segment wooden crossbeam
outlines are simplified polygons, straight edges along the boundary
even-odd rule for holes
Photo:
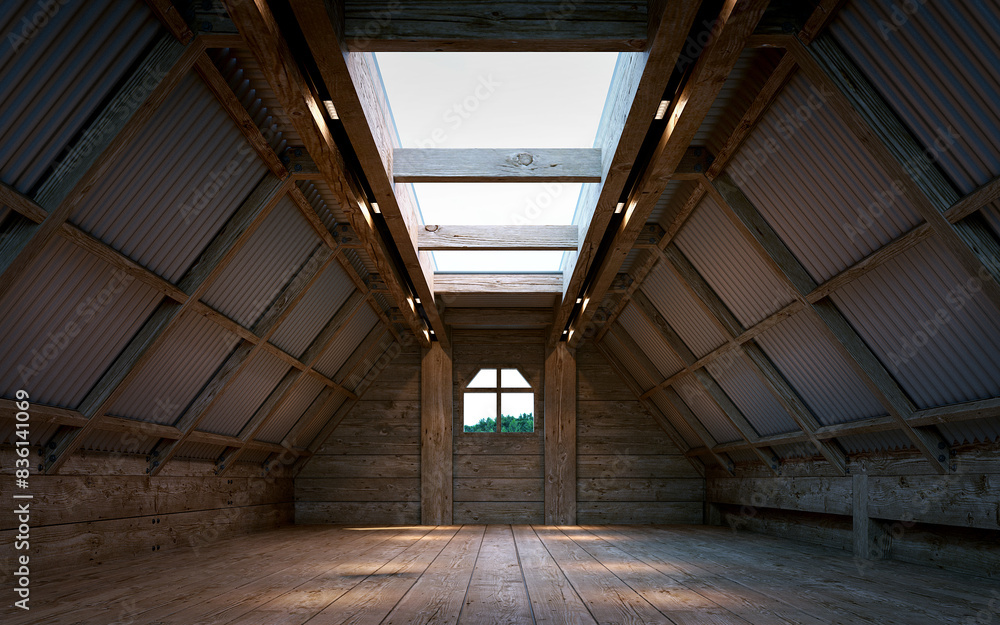
[[[335,143],[324,116],[322,103],[318,101],[310,81],[303,75],[295,56],[281,32],[274,15],[266,3],[258,3],[253,0],[225,0],[230,17],[258,62],[275,95],[330,189],[338,195],[338,201],[348,215],[351,224],[364,249],[376,265],[404,319],[418,341],[426,345],[430,342],[424,335],[424,321],[405,303],[410,295],[405,287],[405,276],[400,275],[391,261],[385,243],[376,231],[372,217],[361,208],[366,196],[357,179],[346,171],[343,157]]]
[[[393,150],[399,147],[386,96],[373,54],[348,51],[343,29],[342,5],[322,0],[291,0],[291,6],[311,51],[319,74],[316,78],[324,83],[353,148],[363,175],[367,181],[392,240],[382,243],[395,246],[395,251],[385,250],[386,258],[398,257],[407,280],[414,290],[413,296],[421,299],[424,313],[439,342],[447,349],[449,339],[437,306],[432,288],[433,265],[429,254],[419,253],[412,236],[419,222],[415,198],[409,185],[396,185],[393,176]],[[430,335],[424,333],[424,321],[417,317],[413,328],[423,346],[429,346]],[[396,300],[405,315],[413,312],[405,301],[409,293]],[[310,154],[317,158],[316,153],[310,148]]]
[[[449,307],[444,314],[445,323],[453,328],[481,328],[542,329],[552,324],[552,310],[548,308],[459,308]]]
[[[84,132],[81,139],[41,187],[33,200],[48,213],[42,223],[29,225],[5,240],[0,252],[0,296],[5,295],[19,277],[57,234],[93,185],[107,174],[114,160],[125,151],[200,55],[202,48],[198,40],[186,46],[178,42],[173,35],[166,35],[155,43],[133,73]]]
[[[542,0],[530,3],[501,3],[479,0],[456,2],[417,3],[392,0],[345,0],[344,5],[345,34],[350,50],[375,52],[388,51],[422,52],[426,51],[507,52],[591,51],[638,52],[645,48],[647,33],[647,8],[644,2],[577,0],[569,4],[563,0]]]
[[[487,182],[600,182],[602,173],[600,148],[528,149],[452,149],[430,148],[426,149],[394,148],[393,153],[392,172],[396,183],[454,182],[458,183]]]
[[[562,274],[519,274],[437,273],[434,276],[434,287],[436,292],[443,295],[449,295],[477,293],[504,294],[537,294],[541,293],[562,294]]]
[[[585,294],[592,300],[601,301],[619,268],[630,252],[644,225],[686,152],[743,49],[768,4],[768,0],[738,0],[725,3],[717,19],[715,32],[695,62],[688,77],[672,100],[666,114],[667,124],[652,155],[631,193],[621,221],[603,258],[595,259],[600,265]],[[574,329],[589,325],[595,309],[583,309],[574,323]],[[573,290],[571,286],[564,299],[579,296]],[[576,272],[590,266],[581,266],[578,259]],[[588,333],[576,332],[578,340]]]
[[[579,249],[575,258],[565,270],[566,291],[557,310],[554,324],[548,338],[550,343],[558,341],[575,305],[615,210],[666,89],[700,6],[700,2],[652,3],[649,19],[649,43],[645,51],[622,56],[613,76],[603,117],[599,126],[595,146],[602,150],[603,183],[599,185],[585,185],[578,200],[576,213],[581,216]]]
[[[418,248],[423,251],[462,250],[480,250],[575,251],[577,247],[578,230],[576,226],[544,225],[522,226],[499,225],[493,226],[461,225],[425,225],[417,233]]]
[[[161,23],[180,43],[185,44],[189,43],[194,36],[194,34],[184,19],[171,0],[145,0],[146,4]]]

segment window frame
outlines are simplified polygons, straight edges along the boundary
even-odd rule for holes
[[[535,404],[537,399],[536,390],[527,376],[519,367],[507,365],[492,365],[490,366],[479,366],[475,372],[463,386],[462,391],[463,395],[461,420],[462,426],[461,434],[482,434],[491,432],[469,432],[465,430],[465,412],[466,408],[464,398],[465,393],[496,394],[496,429],[491,433],[496,434],[534,434],[537,430],[537,412]],[[501,430],[503,414],[501,408],[503,392],[528,394],[532,394],[532,432],[505,432]],[[482,371],[494,370],[496,374],[496,386],[485,388],[469,388],[469,385]],[[502,373],[504,369],[516,371],[528,385],[527,387],[502,387]]]

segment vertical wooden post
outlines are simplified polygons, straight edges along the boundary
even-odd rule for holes
[[[869,495],[868,490],[868,474],[853,474],[853,552],[855,557],[868,560],[879,560],[888,558],[891,537],[877,521],[869,517],[868,510]]]
[[[453,523],[453,396],[452,359],[450,350],[446,350],[438,343],[432,343],[430,347],[423,350],[421,365],[421,523],[425,525],[447,525]]]
[[[544,409],[545,523],[549,525],[576,525],[576,366],[575,357],[565,343],[559,343],[546,355],[544,378]]]

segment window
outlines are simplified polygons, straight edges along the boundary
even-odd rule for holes
[[[510,368],[506,369],[480,369],[463,392],[463,420],[465,432],[482,432],[529,433],[534,431],[534,393],[530,384],[518,370]]]

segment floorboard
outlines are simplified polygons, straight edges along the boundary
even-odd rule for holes
[[[706,526],[581,526],[475,525],[428,527],[355,527],[296,526],[228,540],[196,541],[198,548],[151,554],[142,560],[110,562],[85,568],[33,571],[30,612],[0,606],[0,619],[4,624],[309,625],[359,624],[481,625],[563,624],[784,625],[869,624],[908,625],[1000,622],[996,580],[894,561],[860,562],[843,552],[771,537]]]

